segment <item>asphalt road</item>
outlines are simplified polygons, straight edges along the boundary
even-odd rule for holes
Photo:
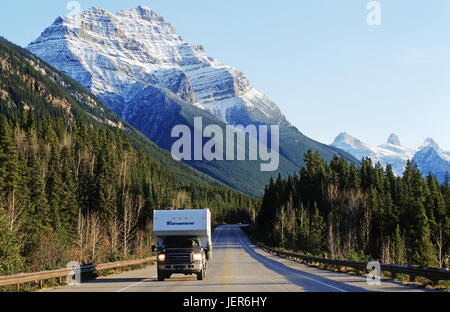
[[[342,273],[334,272],[317,268],[274,256],[265,252],[251,243],[238,225],[220,226],[213,233],[214,257],[213,265],[208,268],[205,280],[197,281],[195,276],[174,275],[163,282],[158,282],[156,278],[156,266],[151,266],[141,270],[137,270],[109,276],[85,282],[77,286],[70,286],[44,290],[59,292],[365,292],[369,291],[384,292],[398,292],[425,291],[414,286],[406,286],[390,281],[383,280],[380,286],[369,286],[365,277]]]

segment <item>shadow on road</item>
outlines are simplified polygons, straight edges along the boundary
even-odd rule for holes
[[[83,283],[90,284],[95,284],[114,283],[135,283],[140,282],[146,280],[146,278],[102,278],[100,279],[90,280]]]
[[[363,288],[347,285],[313,274],[301,271],[299,271],[279,262],[263,256],[257,253],[253,250],[256,246],[243,243],[249,239],[238,229],[235,229],[235,237],[240,243],[243,249],[254,259],[265,266],[266,268],[284,276],[289,282],[302,288],[306,291],[315,292],[367,292],[368,290]]]

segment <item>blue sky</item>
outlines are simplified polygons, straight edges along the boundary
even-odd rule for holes
[[[450,150],[450,0],[423,1],[419,0],[380,0],[382,22],[381,26],[368,26],[366,22],[368,0],[282,0],[276,1],[254,0],[193,0],[142,0],[136,1],[80,0],[82,11],[96,4],[112,12],[144,4],[167,18],[187,42],[204,45],[208,54],[228,64],[244,71],[253,85],[277,103],[289,120],[306,135],[327,144],[340,132],[346,131],[366,142],[375,145],[384,143],[390,133],[397,133],[404,146],[417,147],[428,137],[433,137],[445,150]],[[60,15],[68,14],[67,1],[56,0],[34,1],[3,2],[0,14],[0,34],[15,43],[24,46],[35,38]]]

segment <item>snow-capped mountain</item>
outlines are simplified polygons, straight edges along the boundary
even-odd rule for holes
[[[200,108],[209,110],[229,124],[235,124],[242,121],[239,115],[240,108],[251,109],[268,118],[285,121],[284,117],[276,105],[260,92],[252,87],[242,72],[224,64],[208,56],[203,47],[187,43],[175,32],[175,28],[164,18],[145,6],[112,14],[99,7],[94,7],[78,15],[57,18],[53,25],[47,28],[38,39],[29,44],[28,50],[47,61],[85,86],[110,106],[113,110],[126,119],[133,110],[130,104],[140,92],[151,86],[169,90],[180,98]]]
[[[185,42],[166,19],[145,6],[140,6],[134,9],[118,11],[116,15],[98,7],[94,7],[78,15],[59,17],[34,41],[30,43],[27,49],[77,81],[97,96],[103,103],[161,147],[170,150],[172,141],[170,128],[178,124],[185,124],[192,128],[194,117],[200,116],[214,124],[249,125],[280,125],[280,165],[279,172],[283,175],[289,174],[303,164],[303,158],[308,149],[318,150],[329,161],[335,154],[346,157],[349,161],[358,162],[353,156],[341,150],[315,141],[305,136],[287,120],[275,103],[253,87],[241,71],[226,65],[207,55],[203,47]],[[236,186],[230,180],[240,183],[251,176],[237,162],[225,163],[187,162],[189,164],[229,185]],[[253,178],[264,184],[267,177]]]
[[[407,160],[412,160],[417,163],[419,170],[426,176],[431,171],[438,179],[442,183],[445,178],[446,172],[450,172],[450,153],[442,150],[436,142],[429,137],[422,146],[417,149],[412,149],[401,146],[400,140],[395,134],[391,134],[386,143],[379,146],[371,146],[346,133],[342,133],[337,136],[335,140],[331,145],[347,152],[359,159],[370,157],[374,163],[378,162],[384,167],[391,163],[394,174],[401,176],[403,174]]]
[[[450,175],[450,152],[445,151],[441,149],[439,145],[432,139],[428,138],[415,155],[413,161],[417,163],[419,170],[425,175],[431,172],[436,176],[441,183],[445,181],[446,174],[449,173]]]

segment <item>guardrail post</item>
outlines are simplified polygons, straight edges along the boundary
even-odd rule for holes
[[[414,275],[410,275],[410,283],[414,283],[416,280],[416,276]]]

